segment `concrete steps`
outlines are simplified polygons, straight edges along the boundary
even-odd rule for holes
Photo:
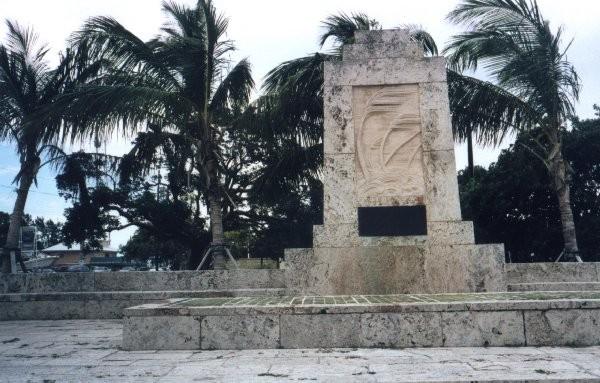
[[[473,347],[502,346],[581,346],[600,345],[600,292],[506,292],[500,293],[427,294],[331,296],[263,297],[172,299],[162,303],[137,306],[125,310],[123,334],[123,348],[127,350],[196,349],[210,350],[228,349],[325,348],[347,347],[354,348]]]
[[[600,291],[600,282],[533,282],[531,283],[516,283],[508,284],[508,291],[523,291],[521,292],[530,291]]]
[[[513,263],[504,265],[508,282],[507,287],[508,291],[600,291],[600,264],[592,262],[578,263]]]
[[[184,298],[200,298],[237,297],[241,296],[250,297],[277,297],[285,294],[285,288],[256,288],[254,289],[211,290],[183,291],[112,291],[90,292],[27,293],[16,293],[0,294],[0,321],[15,320],[47,320],[70,319],[117,319],[122,317],[125,308],[142,304],[162,302],[167,299]]]

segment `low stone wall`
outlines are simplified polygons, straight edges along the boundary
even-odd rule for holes
[[[600,290],[600,263],[556,263],[513,263],[504,265],[507,277],[507,287],[508,291],[596,291]]]
[[[271,296],[285,294],[285,270],[223,270],[217,271],[138,272],[72,273],[26,274],[0,275],[0,320],[23,320],[80,319],[104,319],[121,318],[125,308],[147,303],[154,303],[168,298],[193,297]]]
[[[153,272],[54,273],[42,274],[29,273],[10,275],[0,275],[0,293],[38,293],[61,292],[91,292],[114,291],[147,291],[220,290],[270,288],[285,288],[285,272],[281,270],[263,270],[225,270]]]
[[[505,268],[507,279],[509,284],[521,283],[562,282],[600,282],[600,263],[596,262],[570,263],[554,262],[548,263],[506,263]]]
[[[460,294],[448,295],[447,302],[433,302],[432,296],[426,297],[419,303],[406,303],[396,296],[400,303],[342,304],[325,304],[327,298],[317,298],[319,304],[286,304],[277,303],[251,307],[245,301],[236,306],[233,302],[219,307],[219,302],[209,302],[204,306],[186,305],[187,302],[139,306],[125,310],[123,334],[123,348],[127,350],[174,349],[255,349],[344,347],[371,348],[526,346],[585,346],[600,345],[600,301],[595,294],[579,296],[535,301],[536,295],[529,296],[529,300],[519,300],[517,295],[506,301],[479,301],[475,294],[464,299]],[[386,296],[341,296],[328,298],[343,300],[350,298],[358,302],[362,299],[385,302]],[[296,297],[302,303],[311,297]],[[528,293],[503,293],[507,295]],[[495,297],[502,299],[502,292]],[[409,302],[415,296],[407,296]],[[485,294],[478,299],[487,299]]]
[[[581,263],[571,262],[542,262],[538,263],[507,263],[505,267],[508,283],[560,282],[600,282],[600,262],[585,262]]]
[[[13,320],[53,320],[76,319],[117,319],[122,318],[124,309],[137,305],[162,302],[166,299],[183,298],[235,297],[240,296],[270,296],[283,294],[284,289],[240,289],[238,290],[170,291],[139,291],[83,292],[43,293],[22,293],[0,294],[0,321]]]

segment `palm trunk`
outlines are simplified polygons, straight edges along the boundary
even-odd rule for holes
[[[472,132],[470,128],[469,129],[467,133],[467,140],[468,162],[468,173],[470,177],[474,177],[474,166],[473,149]]]
[[[214,266],[213,264],[214,269],[225,269],[225,255],[223,250],[224,240],[223,217],[222,205],[219,193],[215,189],[219,187],[212,187],[208,194],[210,224],[211,222],[212,242],[211,244],[214,248],[213,252]]]
[[[28,166],[26,163],[24,166],[25,170],[19,182],[19,187],[17,191],[17,196],[9,222],[9,227],[6,242],[3,249],[2,264],[2,273],[11,273],[10,258],[10,252],[18,249],[19,245],[19,235],[25,207],[29,191],[33,181],[39,162]]]
[[[578,248],[576,235],[576,231],[570,199],[570,189],[568,175],[565,161],[560,150],[558,150],[556,155],[551,160],[550,170],[554,189],[557,196],[561,220],[564,245],[565,259],[569,261],[581,261],[578,254]]]

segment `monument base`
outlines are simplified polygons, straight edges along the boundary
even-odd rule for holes
[[[288,279],[287,284],[288,290],[298,294],[330,295],[335,294],[390,294],[507,291],[504,269],[504,251],[502,245],[484,245],[466,244],[464,245],[428,245],[361,247],[319,247],[307,249],[286,249],[285,264]]]
[[[432,347],[537,346],[585,346],[600,345],[600,292],[521,292],[514,293],[428,294],[400,295],[356,295],[312,297],[308,296],[286,297],[172,299],[164,303],[143,305],[125,310],[122,347],[126,350],[197,349],[207,350],[224,349],[329,348],[335,347],[386,348]]]

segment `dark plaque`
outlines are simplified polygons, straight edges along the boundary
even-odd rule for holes
[[[358,207],[358,224],[359,236],[371,237],[372,236],[400,236],[423,235],[427,235],[426,214],[426,207],[422,205],[414,206],[400,206],[378,207]]]

